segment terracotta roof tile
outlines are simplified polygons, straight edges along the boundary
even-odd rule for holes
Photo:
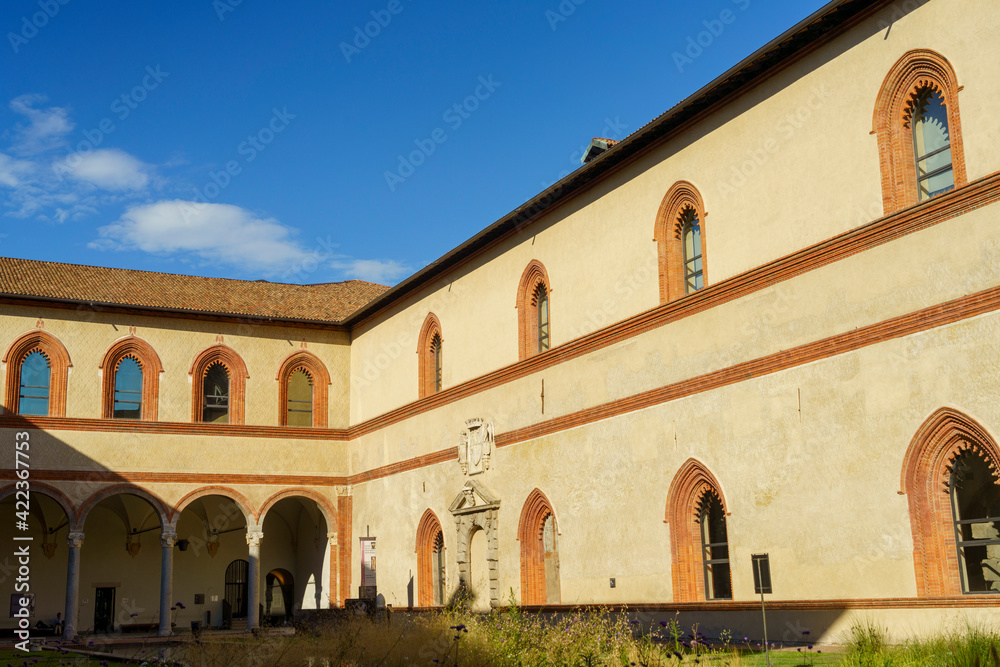
[[[335,322],[341,321],[354,311],[382,294],[388,287],[358,280],[312,285],[300,285],[201,277],[0,257],[0,295],[49,298],[108,304],[184,310],[196,312]]]

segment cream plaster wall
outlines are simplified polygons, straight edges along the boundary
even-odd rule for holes
[[[346,427],[349,413],[348,402],[349,335],[341,332],[296,328],[115,314],[84,309],[74,310],[18,306],[6,306],[0,322],[0,345],[4,350],[20,336],[36,328],[36,322],[42,318],[46,331],[60,340],[66,348],[73,364],[68,380],[66,417],[101,418],[101,372],[99,368],[109,347],[117,340],[128,335],[130,326],[136,326],[136,335],[149,343],[158,354],[164,370],[160,378],[158,421],[191,423],[192,384],[189,372],[196,355],[217,343],[217,336],[223,336],[225,344],[234,349],[244,361],[249,377],[246,382],[245,424],[277,426],[279,418],[277,374],[281,363],[289,354],[299,351],[302,343],[325,364],[331,376],[328,423],[331,428]]]
[[[990,36],[1000,30],[1000,17],[987,0],[936,0],[884,27],[898,9],[891,7],[820,48],[651,153],[435,283],[356,332],[352,344],[351,423],[358,423],[417,399],[417,334],[428,311],[441,320],[445,342],[444,386],[449,387],[517,361],[516,287],[523,269],[532,258],[545,264],[552,284],[551,307],[553,345],[656,306],[659,298],[656,247],[652,240],[657,211],[668,188],[678,180],[690,180],[699,188],[706,205],[707,269],[709,283],[715,283],[883,216],[877,138],[871,133],[874,104],[885,75],[900,56],[913,48],[937,49],[953,63],[963,88],[960,105],[968,173],[971,181],[999,170],[994,148],[1000,129],[993,105],[1000,95],[1000,47]],[[762,156],[741,175],[738,170],[756,153]]]
[[[660,602],[671,601],[669,527],[664,522],[669,485],[684,461],[694,456],[717,476],[731,516],[727,518],[735,600],[753,600],[750,553],[769,552],[777,599],[830,599],[916,596],[907,497],[898,494],[904,454],[914,433],[934,410],[949,405],[970,414],[996,436],[1000,434],[1000,408],[994,399],[1000,386],[992,367],[981,359],[1000,358],[1000,314],[994,313],[706,393],[497,450],[492,469],[477,479],[502,499],[499,521],[500,591],[521,594],[517,522],[528,494],[537,487],[550,499],[559,523],[562,603]],[[417,523],[426,508],[434,510],[443,526],[448,556],[450,588],[457,584],[455,526],[447,507],[465,482],[456,462],[449,462],[354,486],[355,535],[367,527],[379,541],[379,587],[390,603],[404,604],[408,579],[416,570],[415,538]],[[608,578],[616,577],[617,588],[610,590]]]

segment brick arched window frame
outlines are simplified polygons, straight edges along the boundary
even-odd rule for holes
[[[192,363],[189,373],[192,378],[192,421],[196,423],[202,422],[202,409],[205,401],[203,380],[210,367],[216,363],[221,363],[229,373],[229,411],[228,424],[244,424],[244,418],[246,381],[249,377],[245,364],[240,356],[231,348],[223,344],[216,344],[199,353]]]
[[[439,571],[436,576],[434,571],[438,564],[436,556],[440,556],[443,549],[443,531],[436,515],[432,510],[427,509],[421,518],[417,528],[415,549],[417,554],[418,565],[417,572],[417,605],[425,607],[445,603],[441,594],[443,587],[443,575]],[[435,586],[438,586],[438,600],[435,601]]]
[[[160,374],[164,371],[156,351],[143,339],[131,335],[115,341],[108,349],[99,367],[102,372],[101,417],[110,420],[114,415],[116,373],[122,361],[130,357],[136,361],[142,371],[141,421],[153,421],[157,420],[158,389]]]
[[[312,353],[305,351],[298,351],[287,356],[280,366],[276,378],[279,383],[279,423],[283,426],[288,425],[288,395],[289,381],[293,373],[299,370],[303,370],[312,382],[312,427],[321,428],[327,427],[328,421],[328,402],[329,386],[331,382],[329,372],[321,360]]]
[[[426,317],[418,337],[418,385],[420,398],[435,394],[443,388],[443,336],[440,322],[434,313],[429,313]]]
[[[22,364],[27,356],[37,351],[47,359],[50,369],[50,380],[48,400],[48,416],[63,417],[66,413],[67,386],[69,369],[72,365],[68,352],[59,339],[43,330],[34,330],[19,337],[7,349],[2,360],[6,367],[4,408],[7,414],[18,414]]]
[[[551,347],[551,299],[552,287],[545,268],[538,260],[532,260],[523,272],[517,290],[516,306],[518,313],[518,343],[519,359],[524,359],[545,351]]]
[[[707,496],[717,496],[724,513],[728,518],[727,505],[719,483],[712,473],[700,462],[691,457],[681,466],[671,483],[668,495],[665,520],[670,526],[671,567],[674,602],[706,601],[705,570],[702,549],[702,511]]]
[[[945,57],[933,50],[919,49],[907,52],[895,64],[886,76],[877,98],[874,112],[872,133],[877,135],[880,164],[884,214],[888,215],[919,203],[916,165],[911,120],[918,95],[925,89],[930,89],[940,94],[946,109],[950,137],[951,155],[955,189],[965,185],[967,181],[958,99],[960,89],[954,69]]]
[[[558,576],[558,549],[555,543],[558,533],[556,518],[551,504],[545,494],[535,488],[529,495],[523,506],[518,526],[518,539],[520,543],[521,589],[522,604],[531,605],[558,604],[560,595]],[[550,519],[552,545],[550,550],[545,546],[546,521]],[[556,572],[554,577],[547,577],[547,570]]]
[[[679,181],[670,188],[662,200],[657,216],[654,232],[654,240],[657,245],[661,304],[681,298],[690,292],[687,287],[688,269],[685,255],[684,238],[685,227],[692,219],[696,220],[700,228],[700,279],[702,284],[707,284],[707,269],[706,214],[702,198],[696,187],[688,181]]]
[[[913,556],[918,597],[963,595],[950,493],[950,477],[953,465],[958,457],[970,451],[983,458],[995,475],[1000,469],[1000,448],[987,431],[973,419],[954,409],[942,408],[930,416],[916,432],[905,455],[901,481],[901,492],[907,496],[914,548]]]

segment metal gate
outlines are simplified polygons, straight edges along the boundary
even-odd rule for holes
[[[227,568],[225,578],[225,601],[230,605],[233,618],[247,618],[248,561],[239,559],[231,562]]]

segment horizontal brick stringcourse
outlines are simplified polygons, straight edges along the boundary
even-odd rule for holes
[[[968,595],[964,596],[925,598],[888,598],[809,600],[766,600],[767,611],[835,611],[858,610],[905,610],[920,609],[997,607],[1000,603],[1000,595]],[[678,612],[760,612],[761,607],[759,599],[750,601],[707,601],[683,603],[648,603],[569,605],[523,605],[518,608],[531,613],[567,613],[577,610],[592,611],[637,612],[672,614]],[[413,607],[405,611],[423,611],[441,613],[441,607]]]
[[[91,431],[107,433],[169,434],[200,436],[273,438],[288,440],[314,440],[345,441],[349,439],[347,429],[335,429],[280,426],[213,424],[200,423],[101,419],[0,415],[0,427],[17,429],[34,428],[50,431]]]
[[[340,476],[256,474],[151,472],[57,470],[31,469],[31,479],[41,481],[67,481],[78,482],[151,484],[155,483],[176,484],[221,485],[228,486],[237,485],[319,486],[326,487],[347,485],[349,481],[347,477]],[[9,480],[16,479],[15,471],[11,469],[0,470],[0,480]]]

